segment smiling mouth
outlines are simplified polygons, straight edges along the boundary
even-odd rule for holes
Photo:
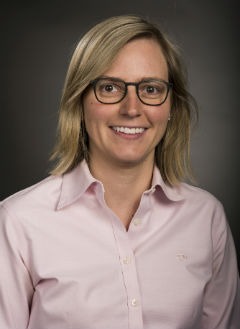
[[[139,134],[143,133],[146,129],[141,127],[134,127],[134,128],[119,126],[113,126],[115,127],[111,127],[114,131],[126,134],[130,134],[132,135]]]

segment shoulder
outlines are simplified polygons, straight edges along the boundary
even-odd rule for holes
[[[188,212],[196,215],[194,216],[200,219],[200,220],[205,222],[208,221],[212,228],[219,225],[223,230],[225,230],[227,223],[225,212],[222,202],[218,199],[211,193],[201,188],[184,183],[181,183],[179,187],[178,186],[179,193],[182,197],[183,203]]]
[[[162,177],[159,169],[155,166],[153,174],[153,179],[152,183],[157,189],[160,193],[164,193],[168,200],[179,203],[180,205],[191,206],[195,206],[203,204],[214,207],[222,205],[215,196],[209,192],[203,189],[196,186],[191,185],[184,182],[180,182],[177,184],[172,186],[165,182]]]
[[[199,187],[194,186],[186,183],[181,183],[179,187],[178,188],[180,193],[185,200],[191,202],[195,201],[196,202],[206,202],[213,205],[220,204],[220,201],[211,193],[206,190]]]
[[[173,208],[176,209],[178,213],[187,218],[192,220],[199,221],[203,223],[208,223],[210,228],[214,223],[219,223],[221,222],[224,227],[226,223],[226,218],[224,209],[222,204],[214,195],[207,191],[201,188],[185,183],[180,183],[179,185],[171,187],[167,185],[164,186],[164,190],[165,194],[172,202],[170,203]]]
[[[40,208],[42,209],[47,208],[55,208],[58,201],[62,183],[62,176],[50,176],[37,183],[10,196],[4,200],[0,202],[0,211],[7,211],[21,213],[27,212],[29,210],[36,210]]]

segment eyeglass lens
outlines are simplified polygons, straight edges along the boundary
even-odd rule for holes
[[[100,78],[94,82],[94,88],[95,94],[98,100],[103,103],[110,104],[118,103],[125,97],[127,93],[127,89],[128,85],[132,85],[136,86],[136,91],[139,98],[144,104],[153,105],[159,105],[163,103],[166,99],[169,91],[169,86],[167,82],[159,80],[145,80],[138,83],[125,83],[124,81],[115,79],[107,78]]]

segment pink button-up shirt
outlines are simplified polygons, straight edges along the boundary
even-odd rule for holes
[[[164,184],[157,167],[154,171],[151,189],[143,193],[139,207],[133,218],[127,232],[119,219],[107,206],[104,200],[104,189],[102,183],[92,177],[84,161],[71,172],[60,177],[49,177],[38,184],[14,195],[1,203],[0,218],[0,329],[174,329],[240,329],[239,308],[237,293],[238,277],[235,253],[232,237],[227,224],[222,206],[214,197],[205,191],[182,183],[179,188],[172,188]]]

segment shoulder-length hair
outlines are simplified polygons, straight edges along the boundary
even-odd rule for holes
[[[196,103],[187,88],[186,72],[184,68],[178,51],[175,45],[170,42],[166,35],[161,32],[157,26],[138,16],[126,15],[121,16],[111,17],[96,25],[84,35],[78,44],[71,59],[64,86],[60,107],[57,142],[51,159],[56,161],[55,167],[51,173],[55,175],[59,175],[67,172],[73,169],[78,163],[84,159],[88,160],[88,136],[85,128],[84,119],[84,113],[82,105],[82,98],[91,81],[102,75],[110,66],[120,49],[129,42],[134,39],[143,37],[148,38],[154,38],[159,44],[167,61],[169,80],[173,85],[171,93],[171,119],[168,123],[165,134],[155,149],[155,162],[158,167],[165,182],[173,186],[187,178],[191,177],[190,157],[189,153],[191,122],[194,113],[197,113]]]

